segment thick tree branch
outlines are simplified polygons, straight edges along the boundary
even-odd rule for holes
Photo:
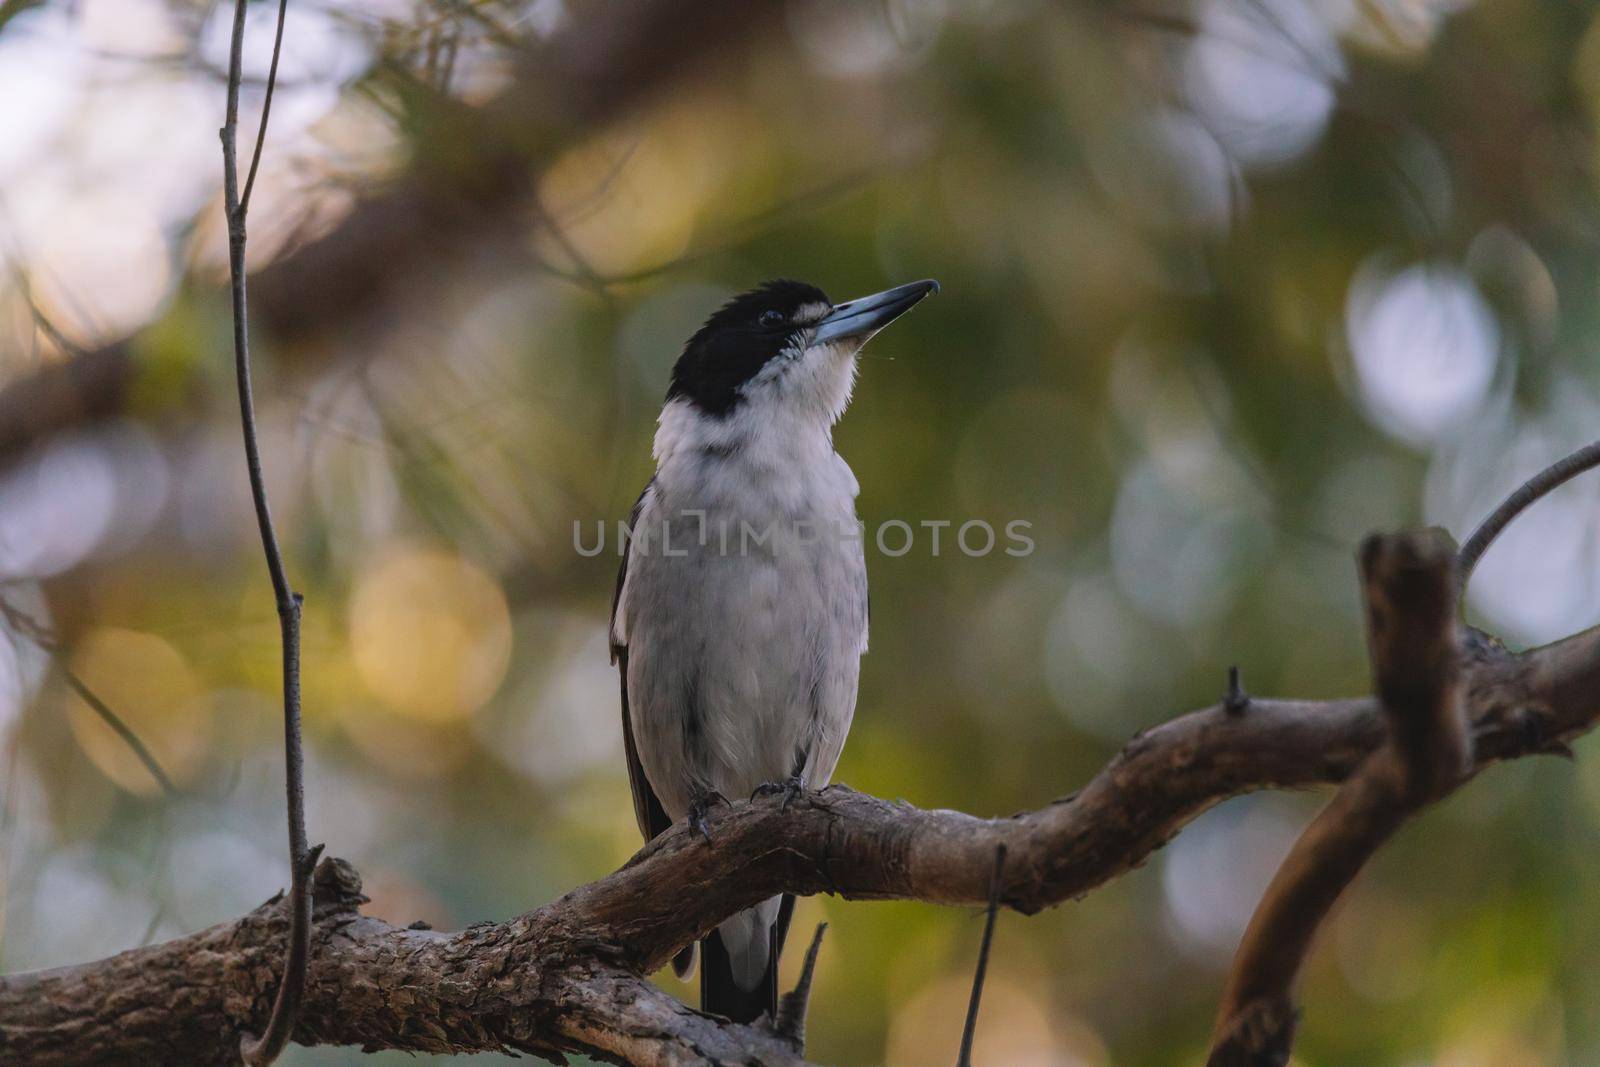
[[[1186,715],[1135,737],[1082,791],[1038,810],[999,820],[924,810],[835,787],[800,796],[783,812],[777,799],[740,803],[710,813],[711,844],[680,826],[657,838],[620,870],[517,919],[450,934],[404,930],[355,914],[355,873],[334,860],[319,867],[311,969],[297,1041],[438,1052],[509,1048],[545,1054],[575,1049],[620,1062],[651,1064],[795,1064],[793,1047],[761,1030],[731,1026],[693,1012],[639,977],[664,966],[674,952],[728,916],[780,891],[977,905],[988,902],[997,845],[1007,847],[1002,902],[1027,913],[1079,896],[1141,863],[1194,816],[1222,799],[1250,790],[1343,781],[1385,742],[1388,732],[1375,700],[1300,702],[1254,698],[1242,713],[1216,706]],[[95,963],[0,980],[0,1061],[48,1066],[169,1064],[177,1052],[196,1065],[231,1063],[238,1033],[260,1027],[268,1014],[287,918],[277,901],[234,923]],[[1469,776],[1498,760],[1560,749],[1600,719],[1600,634],[1600,627],[1519,656],[1468,630],[1459,634],[1462,698],[1475,745]]]
[[[1408,799],[1414,806],[1444,795],[1460,781],[1470,759],[1470,741],[1461,702],[1455,543],[1444,530],[1434,529],[1415,534],[1369,537],[1360,550],[1360,568],[1368,622],[1368,640],[1377,697],[1386,716],[1406,782]]]
[[[514,1049],[554,1056],[560,1051],[581,1051],[615,1063],[790,1066],[803,1062],[787,1042],[757,1029],[729,1026],[696,1013],[608,957],[603,931],[585,929],[562,900],[509,923],[480,925],[455,934],[403,929],[358,914],[362,888],[353,867],[328,859],[316,869],[316,920],[311,975],[296,1034],[297,1041],[440,1053]],[[43,1067],[236,1064],[238,1031],[267,1018],[287,922],[282,901],[276,898],[242,918],[175,941],[124,953],[100,963],[16,976],[0,982],[0,1061]]]

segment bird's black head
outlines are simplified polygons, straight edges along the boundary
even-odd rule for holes
[[[689,341],[674,368],[666,401],[686,400],[700,412],[721,420],[747,402],[753,402],[758,412],[808,415],[831,427],[847,406],[855,374],[857,353],[871,337],[939,287],[934,280],[918,281],[833,306],[816,286],[789,280],[767,282],[723,305]]]
[[[666,399],[685,398],[708,415],[726,415],[737,404],[739,388],[753,377],[772,359],[805,343],[800,332],[822,320],[832,309],[827,297],[819,288],[799,281],[782,279],[769,281],[728,301],[690,338],[674,367]]]

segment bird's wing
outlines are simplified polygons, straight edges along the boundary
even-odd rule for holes
[[[626,759],[636,817],[642,833],[647,841],[670,827],[672,821],[667,815],[649,783],[640,759],[632,728],[628,687],[628,647],[618,631],[618,611],[622,604],[628,575],[628,564],[632,546],[623,554],[613,598],[609,630],[611,662],[618,666],[620,677],[622,726]],[[643,506],[654,484],[653,480],[642,493],[631,510],[628,522],[630,530],[636,525]]]

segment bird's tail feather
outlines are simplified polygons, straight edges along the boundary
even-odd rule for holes
[[[720,931],[713,931],[702,941],[701,992],[701,1008],[705,1012],[722,1016],[739,1023],[753,1023],[766,1013],[775,1013],[777,996],[776,960],[769,960],[764,974],[754,988],[746,990],[734,979],[731,960]]]
[[[765,929],[768,945],[764,969],[757,980],[747,988],[740,980],[739,969],[720,929],[712,931],[701,943],[701,1007],[703,1011],[723,1016],[735,1022],[752,1023],[764,1014],[775,1018],[778,998],[778,962],[794,905],[794,897],[786,894],[782,897],[774,920]]]

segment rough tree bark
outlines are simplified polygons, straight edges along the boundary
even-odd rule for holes
[[[450,934],[400,929],[358,914],[359,881],[349,864],[329,859],[318,869],[316,927],[309,989],[296,1041],[437,1052],[511,1049],[549,1056],[575,1050],[629,1064],[799,1065],[801,1052],[763,1029],[730,1025],[690,1010],[643,978],[722,919],[778,891],[970,905],[988,901],[997,845],[1007,848],[1000,894],[1007,907],[1026,913],[1076,897],[1140,864],[1194,816],[1222,799],[1252,790],[1345,781],[1390,735],[1376,699],[1317,702],[1253,699],[1193,712],[1136,736],[1080,791],[1038,810],[1002,819],[924,810],[834,787],[797,798],[785,812],[776,798],[736,804],[712,812],[710,844],[680,825],[654,841],[620,870],[515,919]],[[273,900],[233,923],[94,963],[0,979],[0,1062],[45,1066],[236,1063],[238,1034],[266,1020],[287,922],[281,901]],[[1565,748],[1600,718],[1600,627],[1523,654],[1512,654],[1483,633],[1455,630],[1462,707],[1474,747],[1464,779],[1500,760]]]

